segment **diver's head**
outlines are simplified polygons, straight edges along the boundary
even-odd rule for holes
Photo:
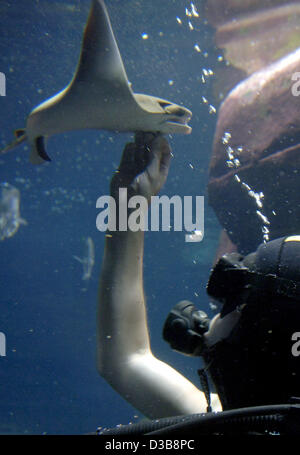
[[[244,257],[235,253],[226,255],[221,258],[212,271],[207,287],[208,294],[222,304],[220,313],[209,324],[206,320],[206,331],[202,330],[200,338],[201,349],[194,349],[203,356],[207,369],[216,388],[224,409],[270,404],[286,403],[293,396],[300,396],[300,357],[293,355],[293,334],[300,331],[300,236],[279,239],[260,245],[256,252]]]

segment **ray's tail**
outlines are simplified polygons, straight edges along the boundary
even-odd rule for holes
[[[26,130],[24,129],[19,129],[14,132],[15,136],[15,137],[14,141],[13,141],[2,149],[1,151],[0,149],[0,155],[4,154],[12,150],[16,147],[22,143],[27,140]]]

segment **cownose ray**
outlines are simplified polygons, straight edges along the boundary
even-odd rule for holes
[[[73,130],[90,129],[101,129],[122,132],[159,132],[167,134],[178,133],[189,134],[192,130],[187,124],[192,114],[188,109],[165,100],[149,95],[133,93],[129,83],[119,50],[114,35],[106,7],[103,0],[92,0],[90,12],[85,28],[80,56],[76,72],[68,86],[60,92],[42,103],[32,110],[27,119],[26,128],[15,131],[16,139],[2,150],[3,154],[28,139],[31,148],[30,161],[34,164],[51,161],[45,149],[45,139],[53,135]]]

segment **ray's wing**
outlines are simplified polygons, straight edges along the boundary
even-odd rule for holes
[[[109,94],[115,93],[122,97],[123,101],[125,96],[132,102],[136,103],[128,83],[128,79],[114,35],[107,10],[103,0],[93,0],[89,16],[85,30],[79,64],[73,80],[73,84],[84,84],[87,91],[89,87],[94,91],[96,86],[101,92],[109,91]]]

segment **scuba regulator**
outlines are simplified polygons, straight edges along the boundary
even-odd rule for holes
[[[163,330],[163,338],[170,344],[171,348],[184,354],[191,356],[200,356],[203,349],[203,334],[208,330],[209,326],[210,320],[205,312],[201,310],[197,310],[195,306],[188,300],[181,301],[172,309],[167,318]]]

